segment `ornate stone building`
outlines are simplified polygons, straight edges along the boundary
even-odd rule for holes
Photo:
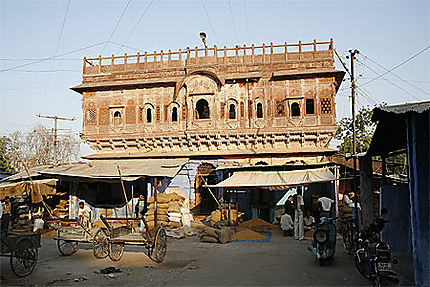
[[[257,162],[266,157],[289,157],[300,154],[321,155],[328,151],[328,145],[336,130],[335,95],[345,73],[334,69],[333,42],[317,42],[308,43],[269,45],[228,48],[200,48],[130,55],[84,59],[83,83],[71,89],[83,95],[82,105],[84,113],[82,139],[98,152],[89,158],[148,157],[195,157],[252,158],[251,162]]]
[[[142,54],[92,58],[84,58],[83,83],[71,89],[82,94],[83,122],[82,139],[98,152],[86,158],[92,159],[161,158],[183,157],[191,159],[180,173],[169,183],[169,187],[181,189],[186,195],[200,203],[199,191],[204,177],[210,183],[218,182],[212,171],[216,167],[238,167],[260,165],[278,166],[293,165],[313,165],[327,162],[326,156],[334,151],[327,147],[336,130],[335,96],[345,73],[334,69],[333,42],[314,42],[304,43],[254,46],[197,48],[166,52],[162,51]]]

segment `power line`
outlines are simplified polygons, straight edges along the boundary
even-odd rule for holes
[[[415,54],[399,64],[382,74],[375,78],[366,82],[360,86],[363,86],[376,80],[382,77],[396,69],[406,63],[410,61],[421,54],[428,50],[430,47],[430,46],[427,46],[427,47]]]
[[[61,72],[83,72],[80,70],[70,70],[66,69],[50,70],[29,70],[19,69],[15,69],[8,72],[19,72],[36,73],[44,73]]]
[[[362,62],[358,60],[356,61],[358,62],[371,71],[377,75],[381,78],[385,80],[396,87],[400,89],[404,92],[408,94],[414,98],[414,99],[419,100],[419,98],[418,98],[414,95],[400,86],[389,80],[385,78],[374,70],[368,66],[366,65]],[[362,84],[361,86],[363,86]]]
[[[132,35],[139,24],[143,19],[147,12],[153,3],[154,1],[155,0],[151,0],[151,1],[139,18],[138,20],[133,27],[131,31],[127,37],[125,42],[126,44],[129,40],[131,36]]]
[[[390,72],[391,74],[395,76],[402,81],[405,82],[410,85],[414,87],[424,93],[428,95],[430,95],[430,93],[413,84],[406,80],[402,78],[393,72]],[[389,70],[383,66],[372,59],[366,55],[363,56],[367,59],[368,59],[375,64],[380,67],[387,71]],[[389,80],[387,79],[385,78],[385,80]]]
[[[233,15],[231,5],[230,0],[227,0],[229,8],[232,21],[235,34],[236,38],[236,42],[238,38],[238,32],[237,34],[236,26]]]
[[[71,54],[84,50],[95,47],[99,46],[106,43],[108,41],[104,41],[99,43],[91,45],[81,48],[69,51],[52,57],[44,58],[27,63],[15,66],[1,70],[0,71],[0,72],[4,72],[31,65],[42,62],[50,60],[54,58],[55,58]]]
[[[215,30],[212,22],[210,17],[203,0],[201,0],[201,3],[203,7],[207,17],[212,30],[214,34],[216,40],[219,45],[220,43]]]
[[[137,48],[132,47],[122,44],[111,41],[110,42],[110,43],[126,48],[133,50],[136,50],[142,52],[146,52],[142,50]]]
[[[101,53],[102,54],[105,49],[107,45],[111,40],[115,32],[123,17],[132,0],[129,0],[123,10],[120,17],[114,27],[114,28],[111,33],[108,40],[107,41],[102,50]]]
[[[32,61],[44,59],[46,58],[0,58],[0,61]],[[58,61],[82,61],[82,59],[80,58],[55,58],[51,60]]]
[[[243,0],[244,9],[246,21],[246,27],[247,35],[248,43],[250,43],[250,39],[249,26],[248,15],[247,11],[246,0]]]

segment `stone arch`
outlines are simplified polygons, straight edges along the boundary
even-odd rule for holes
[[[189,86],[187,85],[187,81],[194,76],[199,75],[203,78],[206,78],[211,80],[215,83],[217,88],[217,92],[219,92],[221,88],[224,84],[225,83],[224,79],[221,78],[217,76],[214,72],[207,70],[197,70],[199,71],[194,71],[188,74],[179,81],[177,82],[175,90],[175,100],[178,96],[180,91],[185,85],[189,90]]]
[[[148,124],[153,123],[154,123],[154,119],[155,109],[154,105],[151,103],[145,103],[143,107],[143,112],[142,114],[143,118],[143,122]]]
[[[179,122],[180,116],[180,105],[179,103],[174,101],[175,102],[171,102],[168,106],[169,120],[171,122]]]

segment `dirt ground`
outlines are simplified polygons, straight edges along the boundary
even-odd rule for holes
[[[305,285],[320,286],[364,286],[372,284],[358,273],[351,258],[345,255],[339,239],[334,264],[327,266],[320,266],[307,248],[311,240],[297,241],[289,237],[285,238],[276,230],[273,234],[270,242],[234,242],[223,245],[219,244],[200,242],[196,236],[178,240],[169,239],[168,251],[166,260],[160,264],[152,262],[143,252],[143,247],[126,246],[126,252],[120,262],[113,262],[108,258],[100,260],[95,258],[89,245],[81,247],[77,253],[69,257],[61,256],[57,250],[56,243],[52,238],[43,238],[42,247],[39,251],[39,261],[33,273],[25,278],[17,278],[12,272],[9,265],[9,258],[1,258],[1,286],[119,286],[236,286],[240,285],[267,286],[301,286]],[[116,273],[110,277],[100,274],[100,270],[110,266],[122,269],[122,273]]]

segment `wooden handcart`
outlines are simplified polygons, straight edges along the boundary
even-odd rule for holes
[[[19,277],[25,277],[31,274],[35,267],[37,262],[38,256],[38,248],[42,246],[40,244],[41,240],[41,236],[39,232],[4,232],[1,234],[0,251],[0,256],[5,256],[10,257],[10,265],[13,272]]]
[[[92,244],[93,254],[96,258],[101,259],[108,257],[113,261],[117,261],[121,259],[124,253],[124,249],[125,245],[136,245],[144,247],[149,258],[160,264],[165,258],[167,250],[167,235],[164,227],[160,226],[156,228],[149,229],[144,220],[145,228],[145,232],[141,233],[132,233],[133,228],[130,223],[133,221],[139,221],[142,219],[134,218],[111,218],[99,216],[105,227],[97,228],[86,228],[76,220],[72,219],[52,219],[51,221],[56,222],[57,230],[57,236],[53,239],[57,240],[57,246],[60,253],[65,256],[70,256],[78,251],[78,244],[87,243]],[[119,224],[113,222],[125,222]]]

